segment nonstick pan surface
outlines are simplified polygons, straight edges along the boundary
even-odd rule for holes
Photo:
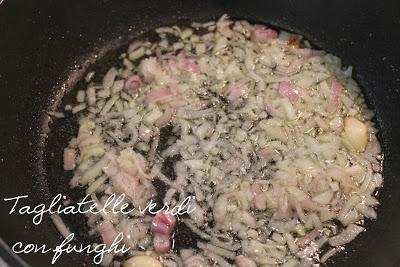
[[[34,205],[48,201],[59,192],[66,194],[72,198],[78,198],[81,192],[71,192],[65,184],[71,175],[62,171],[61,151],[74,131],[75,120],[71,117],[48,124],[52,130],[47,138],[43,137],[43,126],[46,122],[45,110],[54,110],[68,102],[72,95],[70,91],[79,86],[79,81],[88,69],[95,68],[99,73],[116,63],[119,50],[136,36],[162,25],[185,24],[191,21],[206,21],[227,13],[233,18],[242,18],[293,31],[302,34],[317,46],[342,58],[346,63],[355,66],[355,77],[363,89],[370,107],[376,111],[376,122],[380,130],[379,136],[384,152],[384,186],[379,194],[381,205],[378,210],[378,221],[367,222],[368,229],[330,262],[330,266],[400,266],[400,122],[400,47],[400,3],[393,1],[321,1],[315,0],[277,1],[195,1],[149,0],[145,1],[115,0],[83,0],[79,1],[57,0],[5,0],[0,6],[0,171],[1,183],[0,216],[1,256],[13,266],[22,265],[9,254],[9,246],[16,242],[44,244],[52,248],[60,244],[61,238],[48,218],[38,226],[33,225],[30,216],[8,214],[11,204],[3,202],[3,198],[29,194],[29,204]],[[90,266],[92,261],[89,256],[81,254],[69,254],[61,257],[54,266]],[[50,266],[51,255],[33,254],[19,255],[31,266]],[[86,226],[82,216],[65,218],[75,233],[83,233]],[[78,237],[78,242],[88,242],[87,237],[83,234]]]

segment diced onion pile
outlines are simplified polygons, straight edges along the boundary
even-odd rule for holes
[[[189,28],[167,27],[156,29],[160,38],[158,42],[134,41],[122,56],[122,67],[111,67],[101,81],[93,81],[93,72],[86,77],[87,89],[77,92],[77,105],[70,112],[81,114],[79,132],[64,151],[64,169],[75,171],[70,186],[83,186],[100,207],[111,193],[127,195],[125,201],[136,207],[143,207],[158,194],[152,182],[159,179],[166,187],[165,202],[173,207],[189,196],[196,196],[190,204],[197,209],[189,215],[177,217],[161,213],[156,216],[136,213],[128,215],[108,213],[88,215],[88,224],[108,245],[120,231],[124,234],[123,242],[132,248],[127,261],[122,261],[122,266],[193,266],[237,266],[242,267],[265,266],[307,266],[323,263],[364,230],[364,218],[376,219],[376,189],[382,186],[381,163],[382,157],[373,122],[373,112],[368,110],[358,85],[351,77],[351,68],[343,69],[339,58],[313,48],[300,36],[241,21],[230,21],[225,14],[218,22],[194,23]],[[175,221],[183,222],[200,240],[189,249],[173,249]],[[172,164],[175,175],[163,174],[163,164]],[[118,266],[120,262],[109,255],[102,264]]]

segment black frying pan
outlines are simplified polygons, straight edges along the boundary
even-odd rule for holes
[[[330,266],[400,266],[400,106],[400,1],[361,1],[279,0],[239,1],[183,0],[179,1],[165,0],[72,0],[0,0],[0,40],[0,176],[1,199],[0,248],[1,256],[13,266],[26,266],[21,261],[10,254],[8,246],[16,242],[44,244],[54,248],[62,239],[48,218],[38,226],[32,226],[31,216],[9,215],[10,204],[3,201],[5,197],[28,194],[30,205],[47,202],[59,191],[75,199],[83,192],[69,190],[65,184],[71,175],[62,171],[61,151],[74,131],[75,118],[71,117],[49,125],[52,130],[47,139],[41,136],[45,110],[53,110],[72,99],[69,90],[79,87],[79,80],[88,68],[95,68],[99,73],[117,62],[118,49],[133,38],[156,27],[167,24],[184,24],[190,21],[204,21],[217,18],[225,12],[234,18],[244,18],[254,22],[260,22],[303,34],[316,45],[342,58],[345,62],[355,67],[355,77],[363,88],[370,107],[376,111],[376,121],[380,130],[379,137],[385,154],[384,169],[385,184],[378,197],[382,204],[378,211],[378,221],[367,223],[368,231],[362,234],[330,262]],[[91,266],[91,258],[82,254],[69,254],[61,257],[55,266]],[[29,254],[20,256],[31,266],[50,266],[50,255]],[[64,218],[75,233],[85,232],[85,224],[82,216]],[[78,242],[88,243],[87,237],[83,234],[78,237]]]

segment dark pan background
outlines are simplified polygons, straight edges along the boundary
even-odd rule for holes
[[[56,108],[65,92],[71,89],[86,68],[109,49],[124,44],[141,33],[162,25],[214,19],[227,12],[232,18],[244,18],[254,22],[261,22],[303,34],[316,45],[342,58],[345,62],[355,67],[355,77],[361,85],[371,108],[376,111],[376,121],[381,131],[379,135],[385,155],[384,170],[385,185],[380,192],[381,206],[378,210],[378,221],[367,224],[369,229],[348,246],[347,250],[330,262],[330,266],[400,266],[400,92],[400,1],[368,1],[274,0],[244,1],[179,0],[145,0],[5,0],[0,6],[0,184],[1,191],[0,210],[0,255],[15,266],[19,266],[8,253],[6,243],[11,245],[18,241],[41,244],[54,247],[61,242],[61,238],[48,218],[38,226],[32,225],[30,216],[8,215],[11,204],[3,202],[3,198],[28,194],[30,205],[46,202],[58,192],[68,192],[65,182],[69,175],[61,171],[61,150],[68,140],[66,133],[72,133],[74,129],[61,125],[51,133],[48,141],[40,136],[44,111]],[[84,255],[72,254],[62,256],[55,266],[82,266],[84,261],[89,266],[92,259]],[[21,256],[32,266],[50,266],[51,255],[31,254]],[[69,218],[75,232],[84,225],[81,217]],[[85,237],[79,236],[77,241],[82,241]],[[60,151],[53,155],[48,151]]]

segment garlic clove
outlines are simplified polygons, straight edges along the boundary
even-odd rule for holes
[[[368,143],[368,129],[366,125],[364,123],[353,117],[346,117],[344,120],[344,128],[345,134],[349,142],[354,149],[358,152],[363,152],[365,149]]]
[[[150,256],[143,255],[141,256],[135,256],[123,262],[122,265],[124,267],[162,267],[162,264],[156,259]]]

